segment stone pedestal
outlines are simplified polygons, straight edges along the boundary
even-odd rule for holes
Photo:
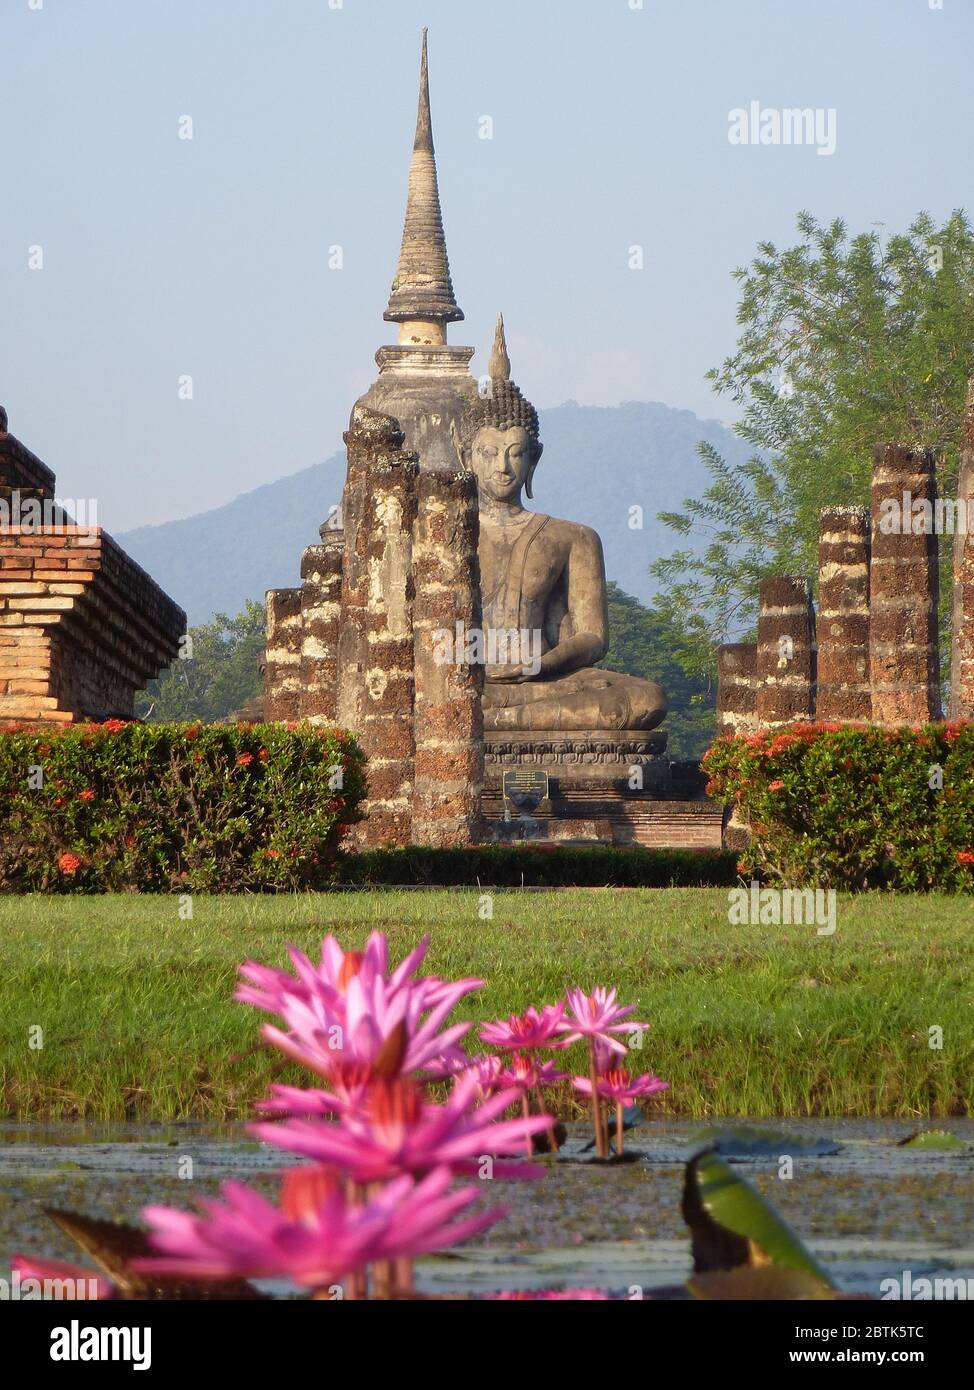
[[[872,689],[872,720],[882,724],[917,724],[940,717],[938,630],[938,550],[933,527],[915,526],[911,508],[903,509],[904,494],[912,501],[929,504],[931,522],[936,493],[935,457],[933,452],[890,443],[875,450],[871,502],[870,620],[870,673]],[[894,530],[890,521],[898,516],[901,524]]]
[[[662,847],[716,848],[720,847],[722,810],[704,797],[705,778],[696,764],[673,762],[665,755],[667,733],[655,730],[587,732],[489,731],[485,734],[485,786],[483,804],[487,838],[502,840],[589,841]],[[503,798],[503,773],[517,769],[545,771],[548,778],[548,797],[526,824],[519,822]]]

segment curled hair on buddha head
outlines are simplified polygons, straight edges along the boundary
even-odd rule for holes
[[[506,344],[503,316],[499,314],[489,366],[489,389],[481,402],[480,427],[489,427],[504,430],[516,427],[524,428],[529,436],[531,448],[531,471],[528,476],[525,489],[528,497],[532,497],[531,482],[533,470],[542,454],[543,446],[540,440],[538,413],[511,379],[511,366]]]

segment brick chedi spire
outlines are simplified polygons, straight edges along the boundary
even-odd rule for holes
[[[442,222],[430,112],[427,48],[427,31],[423,29],[418,115],[408,187],[407,205],[398,267],[384,319],[400,324],[400,343],[427,346],[445,342],[447,323],[463,320],[464,314],[455,301]]]

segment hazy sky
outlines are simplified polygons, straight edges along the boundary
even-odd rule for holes
[[[537,405],[655,400],[730,420],[734,410],[702,378],[735,344],[734,267],[749,260],[759,239],[791,242],[797,210],[900,231],[921,208],[940,218],[969,201],[974,137],[974,0],[813,0],[480,0],[477,0],[1,0],[3,214],[0,218],[0,394],[14,432],[57,471],[61,497],[97,497],[100,522],[111,531],[196,513],[334,453],[353,401],[375,377],[373,351],[396,334],[381,318],[396,265],[415,115],[421,25],[429,24],[432,106],[444,217],[456,293],[467,322],[450,327],[451,342],[475,344],[481,371],[498,308],[505,312],[515,378]],[[835,109],[837,150],[729,144],[728,113],[750,105]],[[344,269],[328,269],[328,247],[343,247]],[[629,269],[630,246],[644,247],[644,270]],[[194,400],[178,399],[182,375],[192,375]],[[44,269],[28,269],[29,248],[41,246]],[[179,139],[180,118],[189,115],[194,139]],[[493,139],[480,139],[482,116],[493,118]]]

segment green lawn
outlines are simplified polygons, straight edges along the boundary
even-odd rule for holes
[[[428,929],[433,933],[428,968],[442,975],[478,974],[488,986],[467,1001],[466,1015],[480,1020],[556,999],[568,985],[614,984],[651,1027],[640,1063],[671,1081],[664,1108],[684,1115],[963,1115],[973,1113],[971,1076],[974,1059],[974,912],[968,899],[938,897],[840,896],[835,935],[820,938],[813,927],[729,926],[725,889],[633,890],[495,893],[492,920],[479,919],[477,891],[383,891],[290,898],[243,897],[195,898],[193,921],[180,921],[176,897],[41,897],[0,899],[0,1076],[5,1116],[80,1115],[98,1118],[238,1117],[262,1091],[275,1058],[265,1050],[247,1052],[258,1037],[258,1012],[231,1001],[237,964],[248,956],[283,964],[285,943],[293,941],[312,953],[327,930],[354,947],[376,926],[390,933],[396,959]],[[927,1045],[931,1026],[943,1028],[942,1050]],[[31,1027],[43,1029],[43,1048],[30,1048]]]

